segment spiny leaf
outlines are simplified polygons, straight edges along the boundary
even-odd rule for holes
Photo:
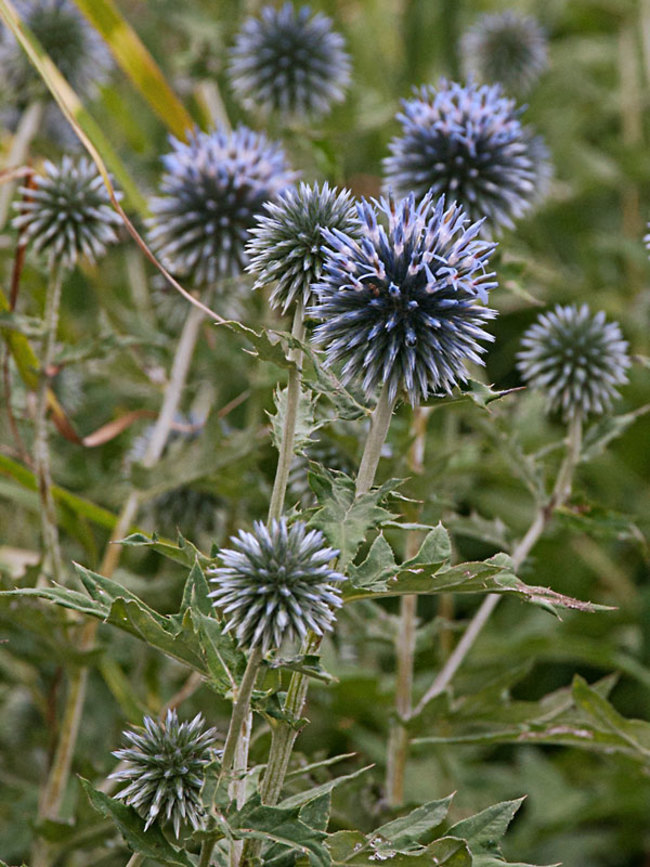
[[[451,836],[467,840],[473,856],[483,853],[500,853],[499,845],[511,821],[525,799],[521,798],[516,800],[508,801],[491,806],[477,814],[461,821],[452,826],[447,833]]]
[[[403,851],[420,842],[420,838],[438,826],[446,817],[454,794],[442,799],[429,802],[413,810],[406,815],[380,826],[375,833],[385,838],[398,849]]]

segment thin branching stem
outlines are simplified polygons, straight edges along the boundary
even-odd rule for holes
[[[540,504],[525,535],[516,546],[511,556],[514,570],[518,570],[543,533],[552,516],[555,509],[563,505],[570,496],[574,472],[580,458],[582,439],[582,421],[580,415],[576,414],[569,423],[566,454],[561,466],[551,495],[547,502]],[[456,647],[416,707],[413,715],[417,716],[431,700],[442,693],[453,679],[500,600],[500,594],[487,594]]]

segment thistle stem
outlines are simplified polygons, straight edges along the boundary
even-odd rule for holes
[[[145,856],[140,853],[134,853],[131,857],[127,863],[126,867],[139,867],[143,864],[145,860]]]
[[[579,462],[582,440],[582,421],[580,415],[576,414],[569,423],[566,454],[557,476],[553,491],[548,501],[540,505],[526,533],[515,548],[511,556],[514,571],[519,569],[541,536],[552,517],[554,510],[562,506],[570,495],[575,468]],[[463,636],[439,673],[416,707],[413,715],[417,716],[429,702],[442,693],[454,677],[501,598],[500,594],[488,594],[475,614]]]
[[[408,719],[412,710],[412,697],[413,675],[417,621],[417,595],[401,596],[400,605],[400,616],[395,645],[396,657],[396,682],[395,705],[397,719],[391,723],[387,753],[386,784],[387,799],[391,806],[398,806],[404,802],[404,786],[405,772],[408,755],[408,732],[402,721]],[[426,439],[426,424],[429,413],[428,408],[416,407],[413,412],[412,427],[413,439],[409,454],[409,467],[413,473],[419,474],[423,471],[424,454]],[[406,544],[406,558],[414,557],[419,549],[420,533],[414,529],[408,532]]]
[[[49,276],[47,285],[44,318],[44,346],[36,402],[34,449],[34,464],[41,505],[41,527],[43,542],[43,560],[39,583],[44,583],[48,577],[46,573],[50,568],[54,579],[58,583],[63,583],[65,576],[60,548],[56,510],[52,492],[52,486],[47,424],[48,392],[48,378],[54,357],[61,296],[63,271],[61,263],[52,257],[50,261]]]
[[[356,493],[357,497],[367,493],[373,484],[382,449],[389,429],[396,398],[391,399],[389,395],[389,386],[387,382],[383,387],[377,404],[371,418],[370,427],[356,481]]]
[[[84,667],[75,670],[70,680],[63,717],[60,737],[39,807],[39,818],[57,818],[67,784],[82,715],[85,698],[88,669]],[[183,391],[203,316],[201,311],[192,305],[189,311],[176,351],[162,405],[142,462],[145,467],[151,468],[156,464],[163,452]],[[126,535],[136,515],[139,504],[138,491],[132,491],[122,507],[100,566],[100,573],[110,578],[119,564],[122,547],[115,543]],[[93,646],[98,625],[97,621],[90,621],[82,627],[78,647],[83,652],[89,651]],[[42,846],[37,846],[33,858],[33,867],[47,867],[47,853],[41,854]]]
[[[230,722],[223,753],[221,775],[227,775],[232,769],[234,764],[238,742],[249,711],[250,701],[262,659],[262,653],[259,647],[255,647],[251,651],[243,677],[239,687]]]
[[[295,433],[300,399],[302,372],[302,351],[297,347],[289,350],[288,359],[294,363],[289,369],[285,417],[283,422],[282,437],[268,516],[269,523],[273,520],[279,520],[283,511],[290,468],[293,459],[294,451]],[[303,304],[301,298],[296,306],[292,329],[292,336],[299,340],[304,339]]]

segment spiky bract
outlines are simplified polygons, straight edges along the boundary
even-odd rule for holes
[[[335,616],[333,609],[341,606],[341,595],[336,583],[344,580],[344,576],[330,568],[328,564],[339,552],[327,546],[326,539],[320,531],[308,529],[305,523],[299,521],[287,527],[286,519],[271,520],[270,527],[255,521],[252,532],[239,531],[239,536],[230,538],[234,548],[220,550],[219,557],[223,565],[209,570],[216,588],[211,594],[215,607],[221,610],[226,622],[225,631],[233,631],[240,645],[247,647],[260,647],[263,653],[279,647],[284,639],[303,639],[311,629],[319,636],[331,629]]]
[[[593,315],[586,304],[565,306],[557,305],[553,311],[540,315],[536,323],[527,330],[522,340],[523,349],[519,352],[517,365],[525,382],[546,393],[548,410],[552,412],[560,412],[566,420],[577,415],[585,417],[589,414],[601,414],[611,408],[612,400],[618,396],[617,387],[627,381],[626,371],[631,362],[627,352],[628,344],[623,338],[617,322],[606,322],[604,311]]]
[[[245,246],[251,226],[266,202],[275,199],[295,178],[295,174],[288,170],[284,153],[280,145],[268,141],[265,136],[240,125],[233,133],[220,128],[211,132],[193,131],[187,143],[171,138],[172,152],[162,157],[165,170],[161,184],[162,195],[153,199],[151,205],[152,217],[149,222],[151,244],[167,268],[180,277],[188,279],[197,287],[215,287],[223,278],[237,276],[248,262]]]
[[[344,48],[343,38],[333,30],[331,20],[321,13],[313,14],[311,9],[305,5],[296,11],[291,3],[285,3],[277,10],[271,6],[265,6],[258,17],[251,17],[245,21],[232,50],[229,70],[232,90],[246,108],[266,114],[276,111],[284,116],[322,116],[328,112],[333,104],[342,101],[350,78],[350,60]]]
[[[246,248],[251,259],[247,270],[258,276],[253,288],[276,284],[270,298],[271,307],[281,308],[283,313],[300,297],[306,306],[312,295],[311,285],[320,279],[324,255],[322,248],[324,228],[338,230],[358,238],[359,228],[350,193],[346,190],[338,192],[325,183],[321,188],[316,184],[311,186],[301,183],[299,188],[291,187],[281,195],[277,202],[265,204],[266,214],[258,217],[256,226],[251,230],[252,239]]]
[[[91,94],[95,86],[105,80],[111,61],[110,53],[100,36],[88,23],[71,0],[15,0],[15,8],[21,19],[33,33],[59,70],[75,90]],[[46,95],[48,91],[37,71],[10,31],[5,27],[0,27],[0,69],[2,73],[2,87],[10,101],[23,105],[32,100]]]
[[[495,244],[478,238],[481,222],[471,224],[455,202],[446,210],[443,196],[435,204],[429,194],[417,206],[413,194],[397,203],[389,198],[373,203],[364,200],[357,206],[363,234],[360,241],[337,231],[324,231],[327,247],[323,279],[315,288],[321,302],[310,311],[321,323],[315,330],[315,340],[325,347],[328,365],[341,361],[344,384],[357,379],[368,396],[380,385],[387,382],[391,401],[403,387],[414,406],[435,392],[448,392],[460,381],[466,381],[465,361],[480,363],[483,349],[477,341],[493,339],[482,328],[496,314],[482,304],[487,302],[487,291],[496,285],[486,267]],[[378,216],[387,219],[387,230],[378,221]]]
[[[124,731],[124,737],[130,745],[113,753],[126,766],[111,775],[113,779],[125,781],[129,784],[115,796],[134,808],[146,821],[145,830],[155,821],[170,822],[177,838],[182,825],[189,824],[195,831],[203,826],[204,814],[200,796],[206,766],[215,758],[214,744],[217,733],[214,728],[206,729],[201,713],[188,722],[179,723],[176,710],[169,710],[164,721],[158,722],[148,717],[144,717],[144,728]]]
[[[482,15],[463,36],[461,42],[461,52],[464,70],[466,75],[484,83],[501,83],[506,90],[515,93],[522,93],[531,88],[547,66],[547,41],[544,31],[536,19],[511,10],[502,13]]]
[[[30,243],[36,252],[46,254],[67,268],[73,268],[79,256],[86,255],[92,262],[102,256],[107,245],[118,240],[114,227],[121,224],[121,219],[111,205],[103,180],[92,163],[84,158],[77,161],[65,156],[59,166],[45,161],[43,173],[34,175],[33,186],[19,188],[24,198],[14,205],[18,214],[11,223],[22,232],[22,240]]]
[[[396,116],[403,126],[403,134],[393,139],[389,146],[392,155],[384,160],[387,190],[398,196],[406,196],[412,191],[418,199],[430,192],[458,202],[473,221],[486,217],[485,229],[494,232],[503,227],[509,227],[529,210],[535,198],[537,173],[529,150],[531,133],[521,122],[514,101],[504,96],[499,85],[487,86],[470,83],[466,86],[442,79],[437,87],[424,86],[409,100],[402,100],[403,111]]]

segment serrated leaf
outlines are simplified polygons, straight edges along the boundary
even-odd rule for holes
[[[472,859],[465,841],[446,836],[435,841],[425,848],[421,847],[418,853],[414,854],[401,853],[391,848],[389,842],[377,833],[371,833],[367,837],[357,831],[341,831],[328,837],[328,845],[332,858],[332,865],[349,867],[375,867],[379,863],[385,862],[393,867],[471,867]]]
[[[371,769],[374,765],[369,765],[349,774],[340,776],[312,788],[308,790],[289,797],[284,800],[278,805],[286,809],[301,808],[312,801],[330,793],[335,788],[349,781],[358,777]],[[302,769],[301,773],[307,770]]]
[[[298,672],[321,682],[330,684],[337,682],[337,678],[328,672],[322,667],[319,656],[315,654],[307,654],[291,658],[277,658],[267,663],[267,667],[271,669],[283,669]]]
[[[554,518],[567,529],[577,533],[584,533],[596,538],[613,539],[634,542],[644,551],[647,547],[647,543],[643,535],[630,516],[584,501],[578,502],[574,501],[569,505],[554,509]]]
[[[475,862],[471,854],[465,841],[454,838],[450,836],[446,836],[433,842],[427,847],[425,857],[429,858],[429,864],[433,867],[473,867]]]
[[[316,423],[315,418],[315,412],[317,397],[313,397],[305,390],[301,388],[294,435],[294,452],[300,452],[307,446],[313,444],[312,433],[330,421],[328,420]],[[275,447],[279,452],[284,434],[284,421],[286,413],[287,389],[277,389],[274,393],[275,414],[270,415],[272,440]]]
[[[347,571],[349,579],[353,587],[373,591],[381,592],[387,588],[389,580],[394,577],[399,568],[396,564],[392,548],[381,532],[373,542],[364,561],[358,565],[351,564]]]
[[[406,815],[380,826],[375,833],[383,837],[399,850],[404,851],[420,842],[420,838],[438,826],[446,817],[454,794],[442,799],[429,802],[413,810]]]
[[[161,539],[155,534],[150,536],[140,532],[136,532],[119,541],[122,545],[134,547],[148,547],[170,560],[192,568],[196,562],[206,564],[211,560],[200,552],[194,545],[179,534],[179,539],[177,545]]]
[[[412,558],[403,562],[402,566],[410,568],[422,565],[427,565],[441,563],[448,561],[451,557],[452,550],[449,535],[447,531],[440,522],[438,525],[430,530],[425,537],[416,555]]]
[[[385,508],[379,505],[400,482],[392,482],[356,498],[354,480],[342,472],[334,472],[312,463],[309,472],[309,482],[319,502],[319,507],[310,519],[309,524],[321,530],[332,546],[339,550],[339,568],[344,569],[348,563],[352,561],[370,529],[387,520],[393,519],[394,515]]]
[[[516,800],[508,801],[491,806],[477,814],[460,821],[451,827],[447,832],[450,836],[467,840],[473,856],[483,853],[500,853],[499,845],[511,821],[525,799],[521,798]]]
[[[175,867],[193,867],[193,862],[180,850],[170,844],[156,824],[144,831],[144,821],[134,809],[115,799],[111,798],[93,787],[88,780],[80,778],[81,783],[94,809],[106,818],[110,819],[116,824],[125,840],[132,850],[161,863]]]

